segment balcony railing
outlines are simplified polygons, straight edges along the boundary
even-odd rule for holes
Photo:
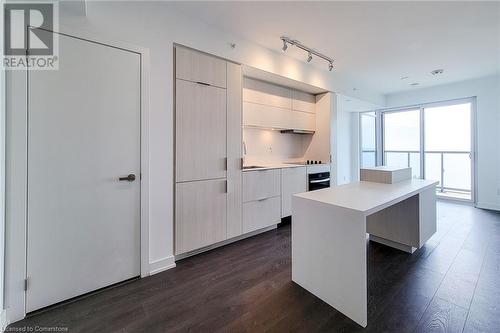
[[[438,180],[437,190],[441,193],[450,192],[459,192],[469,196],[471,195],[472,179],[472,174],[471,151],[424,151],[425,160],[421,171],[420,155],[420,151],[414,150],[384,150],[384,165],[386,165],[388,158],[398,162],[392,163],[401,166],[412,167],[415,177]],[[363,160],[365,155],[375,155],[375,150],[362,150]],[[447,178],[446,169],[449,171]],[[392,156],[387,154],[393,154]]]

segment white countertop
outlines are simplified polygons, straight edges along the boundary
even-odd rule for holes
[[[321,166],[321,165],[325,166],[330,165],[325,163],[321,164],[294,164],[280,163],[276,163],[274,164],[268,164],[264,165],[258,164],[259,168],[243,169],[242,171],[244,172],[255,171],[273,169],[291,168],[302,167],[306,167]]]
[[[307,165],[291,164],[278,163],[276,164],[272,164],[262,165],[262,167],[259,163],[259,168],[243,169],[243,172],[254,171],[260,170],[275,169],[287,168],[294,167],[304,167]]]
[[[378,183],[361,181],[319,190],[295,194],[294,196],[336,206],[358,211],[368,215],[396,202],[408,198],[429,187],[435,186],[438,182],[433,180],[412,179],[390,184]]]

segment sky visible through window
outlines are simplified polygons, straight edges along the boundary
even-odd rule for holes
[[[470,103],[454,105],[424,108],[425,138],[425,151],[470,151],[471,147],[471,119],[470,111],[471,107]]]
[[[417,110],[389,113],[384,114],[384,149],[387,151],[418,151],[420,146],[420,112],[418,108]]]

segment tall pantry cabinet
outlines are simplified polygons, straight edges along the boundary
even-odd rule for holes
[[[175,70],[176,74],[175,93],[175,255],[184,254],[242,234],[241,166],[241,150],[242,134],[241,103],[242,81],[241,66],[228,61],[176,45],[175,52]]]

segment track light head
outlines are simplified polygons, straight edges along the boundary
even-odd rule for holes
[[[291,39],[290,38],[285,36],[281,36],[280,39],[283,43],[282,50],[285,53],[289,45],[294,46],[299,49],[303,51],[307,52],[307,57],[306,59],[308,63],[312,61],[313,57],[313,55],[327,62],[329,66],[329,71],[333,71],[333,64],[334,60],[331,58],[323,54],[308,47],[297,40]]]
[[[283,44],[282,51],[285,52],[286,52],[286,51],[288,47],[288,45],[286,41],[284,40],[283,39]]]

